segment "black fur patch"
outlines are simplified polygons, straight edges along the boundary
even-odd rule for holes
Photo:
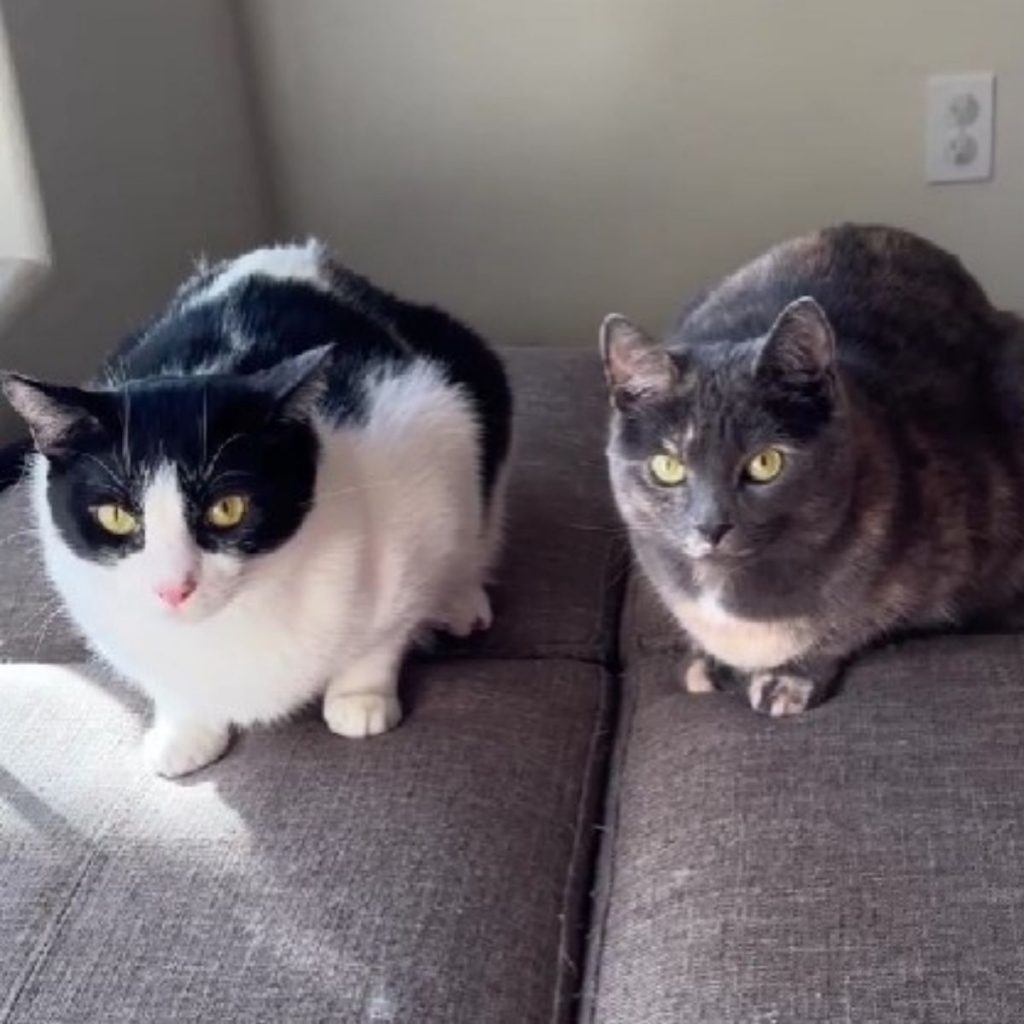
[[[189,301],[225,267],[216,268],[183,287],[164,313],[124,341],[104,365],[95,385],[87,390],[49,388],[49,398],[66,406],[73,424],[50,456],[50,498],[56,523],[68,544],[81,555],[102,560],[115,559],[145,542],[143,533],[118,539],[100,528],[92,509],[114,501],[139,515],[148,483],[161,465],[175,466],[192,534],[204,549],[252,555],[272,550],[297,532],[314,494],[319,445],[302,399],[304,375],[314,384],[318,411],[333,425],[359,424],[367,413],[367,382],[374,376],[427,360],[468,397],[480,422],[481,488],[488,499],[508,450],[512,401],[501,362],[473,332],[439,310],[404,303],[321,256],[333,289],[256,274],[242,279],[216,298],[191,308]],[[250,509],[241,524],[229,530],[212,529],[204,518],[211,503],[234,492],[248,496]]]
[[[107,562],[139,549],[144,542],[143,501],[153,474],[168,464],[176,470],[190,529],[198,544],[206,550],[252,555],[272,551],[296,532],[309,509],[315,482],[318,442],[309,423],[283,415],[275,395],[228,376],[201,378],[160,378],[130,382],[117,391],[106,393],[99,427],[80,434],[72,447],[50,457],[49,496],[54,520],[66,543],[81,556]],[[249,512],[237,528],[215,530],[206,522],[206,511],[216,500],[240,492],[249,499]],[[140,518],[142,530],[125,538],[111,535],[100,526],[94,514],[95,507],[110,503],[121,505]]]

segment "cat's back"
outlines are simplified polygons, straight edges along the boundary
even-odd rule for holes
[[[321,244],[313,240],[301,245],[280,245],[258,249],[210,267],[200,267],[159,315],[123,342],[102,368],[102,377],[113,383],[171,376],[192,377],[213,374],[247,374],[264,370],[304,351],[344,339],[344,350],[339,361],[347,371],[391,362],[401,362],[408,354],[402,343],[347,296],[349,279],[360,280],[335,263]]]
[[[325,345],[332,346],[329,370],[319,409],[323,422],[333,428],[364,425],[372,414],[390,418],[396,401],[443,405],[458,401],[466,405],[470,430],[482,447],[484,488],[489,494],[510,446],[512,397],[501,360],[476,333],[440,309],[401,300],[335,260],[324,245],[312,239],[305,243],[265,247],[199,271],[182,286],[164,311],[119,347],[100,374],[106,383],[117,385],[169,377],[195,378],[207,375],[245,375],[269,369],[286,359]]]
[[[724,340],[746,340],[765,334],[786,304],[808,294],[817,300],[828,316],[836,334],[840,362],[853,374],[877,375],[882,372],[886,381],[907,384],[929,374],[955,373],[960,378],[998,359],[998,343],[1005,335],[1009,319],[993,307],[982,289],[956,257],[932,243],[909,232],[887,226],[844,224],[784,242],[735,272],[684,310],[673,334],[673,341],[684,346]]]

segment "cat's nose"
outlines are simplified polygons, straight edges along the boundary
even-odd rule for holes
[[[155,589],[158,596],[164,603],[173,608],[181,606],[190,596],[196,588],[196,580],[187,576],[184,580],[158,584]]]
[[[732,524],[728,523],[710,523],[698,525],[696,528],[699,535],[713,546],[718,546],[721,542],[732,529]]]

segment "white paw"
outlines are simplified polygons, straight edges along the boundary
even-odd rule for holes
[[[798,676],[786,674],[760,673],[751,678],[748,689],[748,698],[752,708],[773,717],[781,717],[799,714],[807,710],[814,691],[814,684],[809,680]]]
[[[697,656],[686,666],[683,679],[684,687],[687,693],[695,694],[714,693],[716,688],[709,674],[706,659]]]
[[[228,747],[231,732],[225,727],[192,722],[187,723],[158,721],[146,734],[143,744],[143,756],[148,767],[157,774],[167,778],[176,778],[200,769],[218,759]]]
[[[488,595],[482,587],[477,587],[465,592],[455,599],[438,619],[439,626],[446,632],[457,638],[465,638],[476,632],[488,630],[493,623],[493,613]]]
[[[402,715],[401,707],[397,697],[374,694],[327,695],[323,709],[324,720],[332,732],[347,738],[364,738],[381,734],[393,728],[400,722]]]

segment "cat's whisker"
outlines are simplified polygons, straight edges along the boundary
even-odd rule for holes
[[[208,389],[205,382],[202,388],[202,416],[201,427],[202,449],[202,464],[206,466],[208,457]]]
[[[234,480],[259,480],[259,475],[252,472],[241,470],[229,470],[218,474],[206,481],[207,485],[211,490],[216,488],[225,481]]]
[[[129,475],[131,471],[130,442],[131,416],[131,391],[127,388],[122,388],[122,393],[124,401],[124,410],[122,436],[122,451],[121,453],[122,461]]]
[[[242,432],[237,432],[227,438],[217,449],[213,457],[205,467],[204,478],[209,479],[220,458],[228,447],[237,441],[241,440],[244,436]]]
[[[30,628],[44,616],[45,616],[55,608],[61,606],[61,598],[58,596],[48,598],[43,602],[41,606],[33,610],[33,613],[25,620],[25,627]]]
[[[52,610],[43,623],[36,638],[33,650],[32,659],[34,660],[38,657],[45,639],[50,627],[56,618],[63,613],[63,607],[58,599],[57,607]]]
[[[126,485],[125,479],[118,476],[109,465],[96,456],[89,452],[81,452],[82,456],[96,465],[104,471],[119,491],[126,490]]]

